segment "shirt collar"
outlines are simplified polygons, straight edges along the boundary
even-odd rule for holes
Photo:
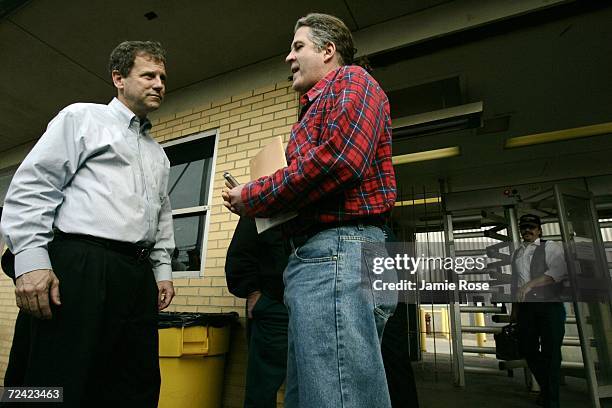
[[[306,105],[313,102],[323,91],[332,80],[343,67],[341,66],[331,71],[320,80],[307,92],[301,96],[300,101],[301,105]]]
[[[144,131],[148,131],[152,127],[151,123],[148,118],[144,118],[141,123],[140,119],[126,106],[120,101],[115,97],[108,105],[111,110],[126,127],[130,127],[135,125]]]
[[[530,245],[534,245],[537,246],[541,245],[541,239],[539,238],[538,237],[535,241],[531,242],[523,242],[524,246],[527,247]]]

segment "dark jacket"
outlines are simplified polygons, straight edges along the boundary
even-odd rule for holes
[[[261,234],[257,234],[254,218],[241,217],[239,221],[228,249],[225,267],[226,279],[229,291],[237,297],[246,298],[249,293],[259,290],[268,296],[282,302],[284,289],[283,280],[283,273],[287,264],[288,256],[285,251],[283,240],[280,232],[276,229],[267,230]]]

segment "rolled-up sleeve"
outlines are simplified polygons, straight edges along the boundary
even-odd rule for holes
[[[546,252],[546,263],[548,267],[544,274],[551,277],[555,282],[559,282],[567,278],[567,267],[565,259],[564,254],[563,248],[558,243],[551,241],[546,241],[545,254]]]

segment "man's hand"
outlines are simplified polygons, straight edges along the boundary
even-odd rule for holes
[[[175,294],[175,293],[172,281],[166,280],[161,281],[157,282],[158,290],[158,310],[161,311],[169,306]]]
[[[241,216],[244,215],[245,209],[244,203],[242,202],[241,193],[244,185],[239,185],[233,188],[226,180],[225,184],[226,186],[222,192],[222,197],[224,201],[224,206],[234,213]]]
[[[532,285],[531,287],[530,283],[528,283],[519,288],[517,296],[518,298],[518,302],[523,302],[528,292],[532,290]]]
[[[544,274],[530,281],[519,289],[518,294],[518,301],[523,302],[528,292],[534,289],[544,286],[550,285],[556,282],[554,280],[551,276]]]
[[[247,297],[247,314],[249,319],[253,318],[252,312],[255,306],[255,305],[261,296],[261,292],[259,291],[255,291],[250,293]]]
[[[61,305],[59,287],[59,280],[51,269],[40,269],[27,272],[16,279],[16,286],[15,290],[17,306],[25,312],[30,314],[37,318],[47,320],[52,318],[52,314],[49,301],[50,296],[52,303],[58,306]]]

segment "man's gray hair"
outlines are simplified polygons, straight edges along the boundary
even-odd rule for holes
[[[311,13],[299,19],[298,19],[295,26],[294,33],[301,27],[310,27],[310,32],[309,39],[316,45],[319,50],[323,50],[328,43],[333,43],[336,47],[339,58],[340,65],[352,65],[356,49],[354,48],[352,34],[343,21],[331,15],[319,13]]]
[[[165,64],[166,62],[166,52],[160,43],[155,41],[124,41],[117,46],[111,53],[108,67],[111,77],[114,70],[118,71],[122,77],[127,77],[133,66],[136,56],[143,55],[148,55],[156,61]]]

